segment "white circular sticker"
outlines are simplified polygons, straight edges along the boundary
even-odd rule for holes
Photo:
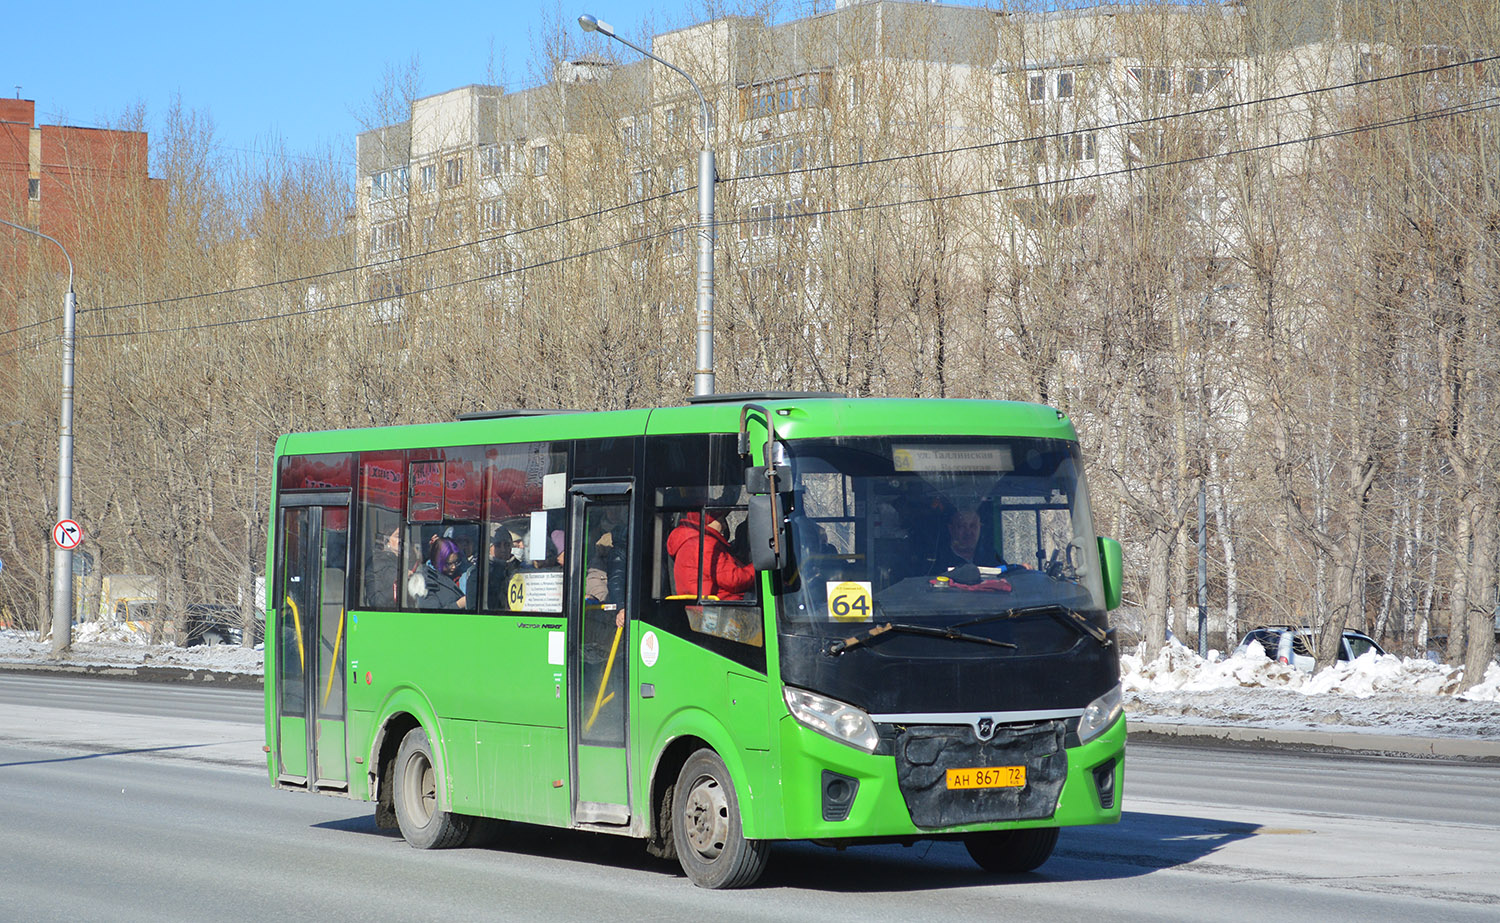
[[[642,637],[640,647],[640,657],[644,666],[651,667],[655,665],[659,657],[659,640],[653,631],[648,630]]]

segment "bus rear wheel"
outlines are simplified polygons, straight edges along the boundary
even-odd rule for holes
[[[700,749],[689,758],[679,773],[674,792],[672,816],[674,842],[679,861],[688,878],[697,886],[708,889],[745,888],[757,881],[765,868],[769,855],[769,844],[765,841],[749,840],[744,837],[736,792],[722,759],[710,749]]]
[[[998,874],[1018,874],[1032,871],[1041,865],[1050,857],[1058,840],[1059,827],[995,831],[971,834],[964,838],[964,844],[971,857],[983,870]]]
[[[406,734],[398,750],[393,778],[394,785],[393,798],[397,822],[403,838],[413,847],[423,849],[448,848],[459,845],[466,839],[470,831],[471,818],[438,809],[437,779],[430,743],[424,730],[418,726]]]

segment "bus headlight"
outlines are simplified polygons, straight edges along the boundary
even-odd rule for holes
[[[812,692],[791,687],[784,687],[784,698],[791,714],[801,724],[832,739],[872,753],[879,741],[879,736],[873,721],[867,713],[858,708]]]
[[[1080,743],[1086,743],[1098,736],[1113,724],[1122,713],[1122,690],[1119,684],[1089,703],[1079,721],[1078,732]]]

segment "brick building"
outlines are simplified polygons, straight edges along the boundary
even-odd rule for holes
[[[78,285],[81,293],[91,277],[125,268],[140,269],[143,255],[157,252],[165,200],[165,182],[148,176],[148,140],[146,132],[35,124],[35,101],[23,99],[0,99],[0,219],[41,231],[59,241],[70,252],[79,273]],[[0,369],[13,363],[15,347],[25,345],[3,335],[24,320],[17,311],[33,282],[33,269],[65,272],[65,263],[55,247],[32,236],[0,226],[0,353],[11,353]]]
[[[20,99],[0,99],[0,217],[37,229],[56,238],[71,251],[84,242],[79,235],[92,215],[140,209],[143,190],[150,207],[159,207],[164,200],[163,183],[148,177],[148,140],[146,132],[35,124],[35,101]]]

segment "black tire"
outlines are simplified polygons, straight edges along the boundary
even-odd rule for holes
[[[429,738],[420,726],[406,733],[399,748],[393,775],[393,798],[398,827],[404,839],[414,848],[425,849],[450,848],[462,844],[470,833],[472,818],[438,809],[437,779]]]
[[[744,838],[737,796],[724,763],[713,750],[701,749],[689,758],[679,773],[672,799],[672,834],[679,862],[687,876],[696,886],[708,889],[722,889],[746,887],[754,883],[764,871],[769,855],[769,842]]]
[[[983,870],[998,874],[1018,874],[1032,871],[1042,865],[1051,855],[1058,840],[1059,827],[996,831],[972,834],[965,837],[964,844],[971,857]]]

